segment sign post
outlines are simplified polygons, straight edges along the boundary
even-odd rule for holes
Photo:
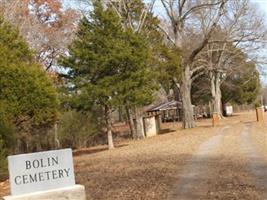
[[[9,175],[11,190],[11,196],[4,197],[5,200],[25,200],[23,199],[34,200],[49,199],[53,200],[56,199],[60,199],[64,196],[66,199],[81,200],[85,200],[85,193],[84,186],[79,185],[75,185],[75,180],[73,166],[72,149],[64,149],[62,150],[48,151],[44,152],[25,154],[17,155],[8,157],[8,161]],[[47,195],[50,197],[48,199]]]

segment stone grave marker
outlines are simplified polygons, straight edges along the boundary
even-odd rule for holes
[[[8,162],[9,176],[11,191],[11,196],[5,197],[3,199],[10,200],[25,200],[36,199],[40,200],[45,199],[58,199],[65,198],[76,200],[85,200],[85,195],[84,186],[79,185],[75,185],[75,179],[73,166],[72,149],[63,149],[61,150],[48,151],[42,152],[16,155],[8,157]],[[74,198],[73,195],[78,197]]]

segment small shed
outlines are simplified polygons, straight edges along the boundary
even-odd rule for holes
[[[155,115],[160,115],[162,123],[163,122],[167,122],[182,121],[182,102],[173,100],[168,102],[162,103],[148,110],[147,109],[148,116]]]

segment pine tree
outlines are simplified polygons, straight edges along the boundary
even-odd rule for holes
[[[111,8],[105,8],[99,3],[95,3],[93,11],[88,18],[83,18],[80,22],[76,38],[69,47],[69,56],[63,59],[62,64],[68,71],[68,85],[76,91],[76,106],[82,109],[87,109],[95,105],[101,105],[104,109],[109,148],[114,148],[112,137],[111,125],[111,114],[113,109],[123,105],[143,105],[151,102],[155,86],[153,74],[149,69],[150,50],[145,39],[131,30],[123,27],[120,19]]]

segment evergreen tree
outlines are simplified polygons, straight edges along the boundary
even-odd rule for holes
[[[146,39],[152,53],[150,65],[151,71],[155,72],[155,78],[160,76],[156,75],[159,71],[158,63],[153,62],[158,59],[158,55],[155,55],[157,50],[158,52],[158,45],[162,43],[162,35],[157,29],[160,22],[158,18],[154,16],[151,9],[149,9],[149,5],[147,5],[141,0],[126,0],[124,1],[110,1],[106,3],[106,6],[114,10],[120,18],[123,28],[130,29],[137,34],[141,35]],[[126,112],[126,116],[129,124],[132,138],[137,139],[142,139],[144,136],[142,128],[143,128],[142,123],[143,110],[141,106],[125,104],[124,107]],[[158,95],[155,92],[154,96]],[[122,111],[122,109],[119,110]]]
[[[12,150],[15,144],[15,137],[13,127],[11,127],[11,125],[0,116],[0,181],[6,180],[8,178],[7,161],[6,157],[11,153],[12,153]]]
[[[257,70],[255,63],[251,62],[247,62],[241,67],[240,71],[243,71],[239,73],[234,73],[226,79],[226,80],[222,85],[222,102],[226,103],[229,102],[240,104],[249,104],[253,103],[256,99],[260,91],[261,86],[259,73]]]
[[[151,102],[155,86],[153,79],[153,73],[149,70],[150,52],[146,40],[141,36],[135,33],[130,29],[123,27],[119,18],[112,8],[108,8],[104,9],[100,3],[94,3],[94,10],[90,14],[89,18],[84,18],[80,21],[79,28],[75,39],[69,47],[69,56],[62,59],[62,65],[67,69],[68,73],[67,78],[69,87],[77,93],[74,97],[76,106],[81,109],[90,109],[90,107],[97,105],[101,105],[104,111],[109,148],[114,148],[111,127],[111,114],[114,108],[123,105],[143,105]]]
[[[240,65],[236,71],[229,73],[227,77],[223,82],[221,86],[222,94],[222,103],[224,104],[228,103],[243,104],[249,104],[253,103],[256,99],[259,93],[261,87],[260,82],[259,72],[257,70],[255,63],[242,60],[238,61],[245,64]],[[209,78],[207,74],[202,74],[204,75],[198,77],[193,83],[192,88],[192,100],[195,105],[207,104],[212,100],[210,89]]]
[[[32,140],[32,138],[39,138],[44,136],[40,133],[45,133],[53,125],[57,115],[57,107],[58,103],[56,91],[48,77],[42,69],[40,65],[35,62],[33,58],[33,54],[29,49],[26,42],[19,36],[19,32],[13,27],[2,19],[0,19],[0,97],[0,121],[6,121],[15,127],[16,136],[21,145],[18,149],[20,151],[28,151],[41,150],[40,143],[43,140]]]

